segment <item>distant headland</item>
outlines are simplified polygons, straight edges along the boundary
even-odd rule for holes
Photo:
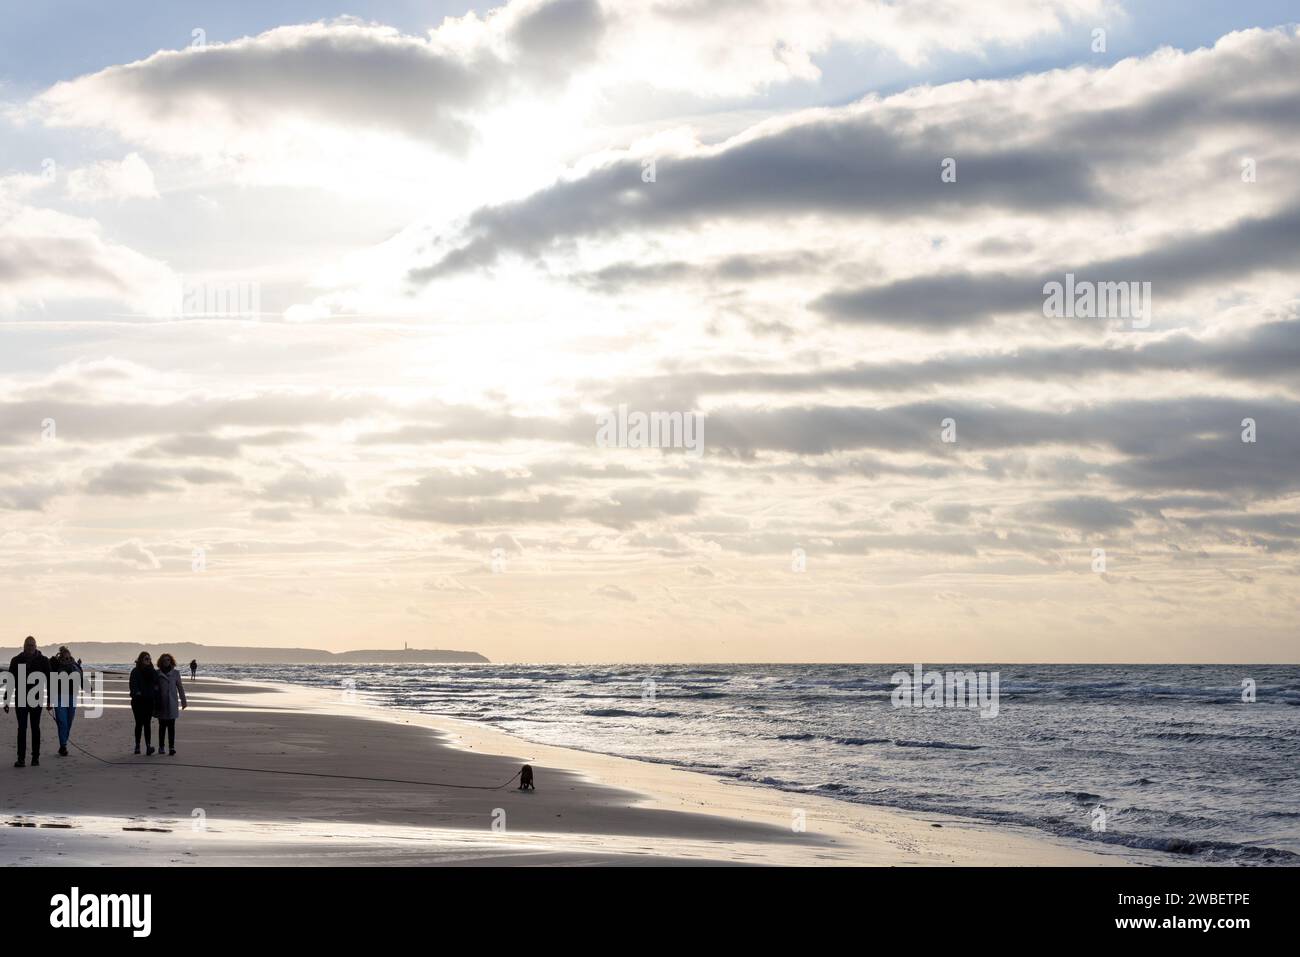
[[[88,664],[113,664],[133,661],[142,649],[150,651],[155,660],[160,653],[171,652],[182,665],[195,658],[202,664],[430,663],[486,663],[490,660],[476,652],[455,650],[410,648],[335,652],[309,648],[221,646],[180,641],[172,642],[146,641],[138,643],[112,642],[66,642],[51,641],[42,643],[42,651],[49,655],[62,644],[67,644],[73,655]]]

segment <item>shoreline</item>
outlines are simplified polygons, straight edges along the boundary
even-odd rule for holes
[[[935,866],[1123,866],[1182,863],[1162,854],[1105,846],[1095,848],[1016,826],[846,802],[624,757],[534,743],[476,722],[343,700],[338,692],[296,684],[205,678],[190,686],[191,706],[178,722],[179,754],[174,758],[130,755],[130,719],[118,677],[107,678],[103,716],[75,720],[72,741],[119,765],[105,766],[74,749],[70,758],[58,758],[47,743],[40,768],[0,769],[9,811],[0,840],[0,862],[7,864],[329,865],[334,864],[709,864]],[[501,784],[527,762],[535,769],[538,791],[473,789]],[[43,731],[53,740],[53,721]]]

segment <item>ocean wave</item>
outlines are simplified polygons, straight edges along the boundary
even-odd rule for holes
[[[832,737],[827,739],[836,744],[855,747],[873,744],[885,744],[894,743],[888,738],[872,738],[850,737]]]
[[[837,745],[857,747],[873,744],[889,744],[894,742],[888,738],[837,736],[805,733],[787,733],[774,736],[770,740],[791,741],[808,741],[815,740]]]
[[[1222,741],[1243,743],[1248,742],[1266,742],[1270,744],[1283,743],[1286,739],[1270,735],[1248,734],[1236,734],[1220,732],[1200,732],[1186,731],[1184,732],[1160,732],[1144,733],[1142,737],[1151,739],[1189,742],[1208,741]]]
[[[1102,799],[1100,795],[1091,792],[1083,791],[1065,791],[1063,792],[1048,792],[1047,796],[1050,798],[1056,798],[1065,797],[1077,803],[1089,803],[1100,802]]]
[[[1206,862],[1281,864],[1294,865],[1300,862],[1300,855],[1285,849],[1227,841],[1191,839],[1173,836],[1145,836],[1107,832],[1098,834],[1088,831],[1070,835],[1087,840],[1091,839],[1110,844],[1116,844],[1134,849],[1153,850],[1184,856],[1194,856]]]
[[[937,741],[924,741],[894,740],[894,745],[898,747],[917,748],[927,748],[972,751],[982,749],[981,745],[966,744]]]
[[[581,714],[592,717],[619,717],[642,718],[668,718],[681,716],[680,712],[655,710],[631,710],[616,708],[596,708],[583,710]]]

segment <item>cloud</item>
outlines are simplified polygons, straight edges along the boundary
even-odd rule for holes
[[[1073,498],[1059,499],[1033,506],[1026,510],[1027,516],[1037,520],[1065,526],[1089,533],[1133,526],[1133,513],[1112,501],[1093,496],[1082,496]]]
[[[532,499],[441,499],[429,501],[408,494],[403,498],[390,504],[384,510],[386,514],[403,519],[435,522],[454,525],[500,525],[550,523],[560,521],[568,515],[575,501],[572,496],[545,494]]]
[[[1056,411],[972,401],[924,402],[882,407],[822,406],[769,409],[721,409],[710,413],[710,448],[746,457],[766,450],[811,455],[866,449],[940,457],[1064,446],[1076,452],[1096,451],[1121,454],[1117,460],[1097,464],[1096,469],[1121,485],[1167,490],[1228,488],[1264,492],[1300,487],[1300,438],[1284,425],[1300,417],[1300,404],[1291,399],[1189,397],[1169,399],[1113,401],[1082,405]],[[1254,418],[1261,429],[1269,424],[1269,441],[1242,442],[1242,419]],[[949,444],[941,441],[941,422],[954,419],[956,442]]]
[[[989,207],[1031,210],[1066,209],[1100,199],[1084,161],[1076,154],[1041,145],[1031,149],[990,142],[963,151],[962,190],[944,189],[939,180],[940,161],[952,147],[941,128],[908,129],[879,115],[875,104],[868,103],[836,110],[818,110],[792,121],[769,123],[718,146],[659,160],[654,183],[643,183],[641,157],[618,160],[514,202],[476,210],[456,245],[435,262],[411,271],[410,278],[419,283],[494,263],[503,251],[537,256],[561,240],[615,235],[634,230],[694,226],[720,218],[819,215],[842,219],[897,216],[924,211],[965,216]]]
[[[256,36],[159,53],[54,85],[36,100],[37,112],[51,125],[106,128],[152,149],[198,156],[250,154],[259,135],[299,132],[314,124],[350,130],[395,133],[459,154],[472,141],[479,116],[515,98],[538,99],[580,77],[604,91],[641,87],[686,91],[698,96],[751,94],[771,84],[813,80],[820,74],[812,58],[839,43],[883,49],[915,64],[936,51],[976,52],[998,43],[1016,44],[1060,31],[1069,23],[1104,15],[1104,0],[1008,0],[994,13],[934,0],[919,0],[904,11],[883,0],[769,0],[760,11],[679,0],[637,4],[573,0],[514,0],[484,14],[450,18],[423,37],[351,18],[278,27]]]
[[[591,272],[575,274],[571,278],[587,288],[610,295],[619,294],[631,287],[688,281],[715,282],[755,282],[810,272],[824,264],[824,258],[807,250],[782,254],[730,255],[705,263],[675,260],[653,263],[625,262],[614,263]]]
[[[85,494],[125,497],[136,497],[157,493],[175,492],[180,482],[192,485],[239,484],[239,477],[230,472],[203,468],[153,466],[130,462],[118,462],[106,467],[88,470],[83,490]]]
[[[1300,319],[1284,319],[1201,339],[1183,332],[1101,344],[1026,345],[1003,351],[952,351],[912,361],[866,362],[796,371],[677,372],[619,384],[619,394],[656,395],[664,405],[692,407],[704,396],[756,394],[779,395],[813,394],[829,390],[851,390],[878,393],[928,391],[946,387],[968,386],[994,380],[1053,381],[1071,380],[1107,374],[1134,376],[1153,373],[1194,373],[1247,381],[1266,379],[1300,381]]]
[[[162,567],[156,555],[136,539],[118,545],[110,551],[110,556],[140,570],[156,570]]]
[[[693,514],[703,496],[698,490],[627,486],[600,492],[573,483],[590,479],[635,479],[637,474],[623,470],[549,465],[541,462],[534,473],[514,473],[473,470],[459,473],[433,472],[410,485],[398,487],[381,511],[395,517],[457,525],[501,525],[581,520],[620,529],[655,519]]]
[[[64,491],[60,482],[27,482],[0,485],[0,508],[17,511],[43,511],[49,502]]]
[[[246,149],[259,134],[281,125],[308,121],[352,129],[394,131],[455,151],[464,150],[471,133],[466,113],[483,104],[495,91],[500,64],[489,50],[456,50],[434,41],[404,35],[393,28],[350,22],[279,27],[255,37],[175,51],[162,51],[144,59],[55,85],[36,100],[49,125],[110,128],[127,140],[167,153],[215,154]]]
[[[82,202],[144,198],[155,198],[159,196],[152,170],[139,154],[132,152],[119,162],[103,161],[90,166],[70,171],[67,176],[65,189],[70,199]]]
[[[1151,282],[1154,301],[1208,285],[1239,284],[1263,270],[1291,270],[1300,265],[1300,205],[1270,215],[1249,217],[1225,227],[1194,236],[1173,236],[1140,253],[1088,263],[1072,271],[1076,288],[1082,283]],[[829,293],[814,301],[811,307],[836,320],[939,330],[980,323],[1001,314],[1017,312],[1042,316],[1045,283],[1066,281],[1064,271],[1011,274],[999,272],[977,275],[962,272],[924,275],[879,286]]]
[[[579,510],[581,515],[590,520],[616,528],[625,528],[642,522],[665,517],[692,515],[698,508],[704,493],[696,489],[679,489],[631,487],[612,491],[605,500],[594,503]]]
[[[190,457],[231,459],[239,457],[241,453],[241,444],[238,440],[221,438],[210,434],[191,434],[174,436],[157,443],[137,454],[141,457]]]
[[[56,420],[60,439],[81,442],[105,442],[135,437],[180,434],[196,434],[223,427],[269,428],[277,430],[262,439],[276,442],[293,437],[283,427],[338,424],[382,412],[387,404],[374,396],[337,394],[304,391],[241,394],[193,395],[162,402],[119,400],[70,400],[54,395],[0,401],[0,446],[29,442],[35,426],[48,417]]]
[[[627,602],[636,602],[638,599],[636,594],[621,586],[613,584],[605,584],[592,590],[592,594],[618,601]]]
[[[637,82],[703,96],[742,96],[774,85],[815,81],[821,74],[817,58],[838,46],[873,51],[916,66],[941,53],[986,53],[998,46],[1014,46],[1062,32],[1069,24],[1105,22],[1109,9],[1101,0],[1057,0],[1039,4],[1028,0],[1009,0],[993,8],[931,0],[917,0],[904,6],[884,0],[766,0],[760,5],[700,0],[656,0],[645,3],[609,3],[604,6],[612,22],[604,47],[602,83]]]
[[[83,299],[100,299],[129,304],[141,311],[151,311],[175,284],[174,276],[166,265],[125,246],[104,240],[98,222],[21,204],[0,192],[0,314],[33,307],[42,308],[48,302]]]
[[[831,290],[813,299],[817,309],[834,318],[940,330],[980,322],[999,312],[1042,305],[1042,281],[1089,269],[1101,278],[1154,280],[1166,295],[1239,273],[1293,266],[1294,196],[1280,205],[1286,189],[1243,191],[1231,143],[1294,142],[1295,124],[1273,124],[1273,117],[1300,97],[1300,38],[1293,29],[1232,34],[1208,50],[1158,53],[1103,69],[1080,67],[1003,80],[955,83],[770,119],[723,141],[652,153],[644,146],[575,167],[568,175],[520,199],[479,207],[458,229],[433,230],[430,252],[407,273],[416,286],[496,264],[503,255],[587,257],[635,239],[649,250],[680,245],[686,233],[728,236],[727,226],[769,226],[777,220],[819,236],[828,249],[837,241],[851,254],[853,226],[937,235],[936,242],[977,222],[982,236],[1004,224],[1042,239],[981,246],[983,254],[1013,261],[1016,267],[982,271],[961,266]],[[1094,238],[1115,229],[1114,212],[1168,202],[1178,177],[1205,182],[1198,204],[1173,221],[1194,220],[1179,231],[1126,230],[1122,250]],[[710,272],[682,259],[622,259],[573,273],[575,280],[602,289],[644,280],[678,281]],[[1118,147],[1113,129],[1176,102],[1140,151]],[[1254,150],[1277,176],[1297,165],[1281,143]],[[1064,231],[1093,237],[1096,253],[1080,263],[1078,250],[1059,241]],[[1030,268],[1010,250],[1027,248],[1053,263]],[[1240,243],[1243,251],[1220,263],[1213,253],[1227,243]],[[656,159],[656,178],[643,183],[643,161]],[[955,181],[941,179],[941,163],[955,161]],[[1186,163],[1187,150],[1197,150],[1195,166]],[[737,248],[715,260],[748,253]]]
[[[319,508],[348,494],[344,478],[336,473],[314,472],[304,468],[299,468],[283,474],[262,489],[261,497],[275,501],[310,503],[314,508]]]

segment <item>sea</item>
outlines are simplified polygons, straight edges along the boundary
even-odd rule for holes
[[[921,812],[941,812],[1037,830],[1058,836],[1156,852],[1172,861],[1250,865],[1300,865],[1300,665],[970,665],[925,663],[925,671],[997,673],[997,709],[897,706],[898,673],[914,673],[914,664],[530,665],[526,664],[202,666],[203,674],[336,688],[382,706],[484,722],[527,740],[657,762],[792,792]]]

